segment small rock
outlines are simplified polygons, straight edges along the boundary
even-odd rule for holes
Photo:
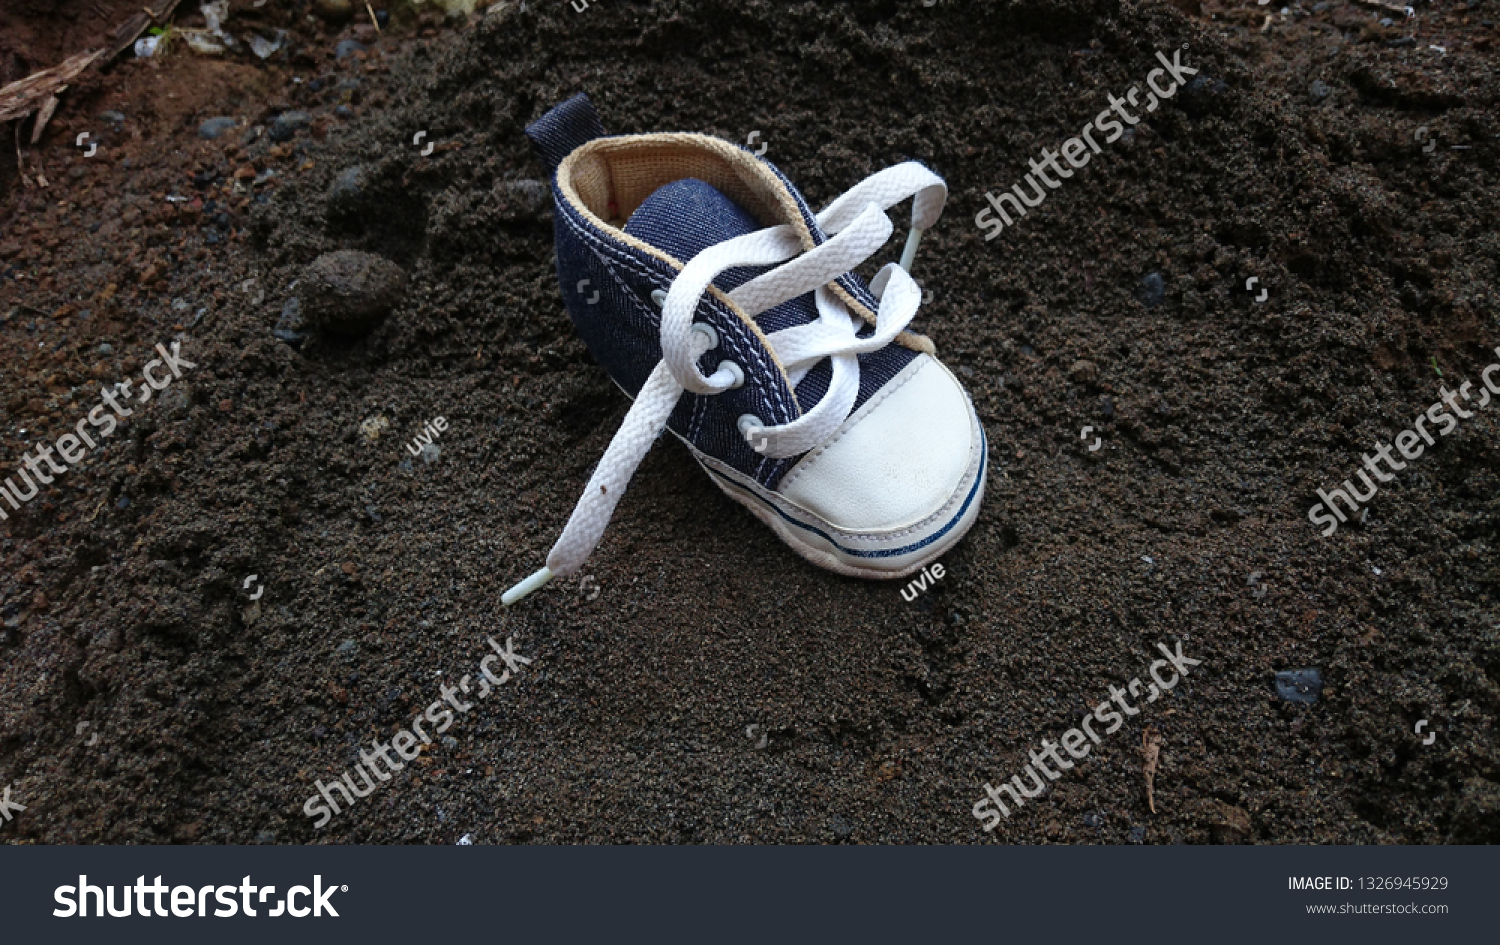
[[[105,122],[115,124],[122,124],[126,119],[125,115],[116,111],[107,111],[99,113],[98,117]]]
[[[836,836],[840,838],[846,838],[853,832],[853,828],[840,816],[836,816],[832,819],[831,826],[833,831]]]
[[[1321,80],[1314,80],[1311,84],[1309,91],[1309,97],[1314,104],[1320,103],[1328,97],[1332,91],[1331,87]]]
[[[1174,99],[1181,108],[1192,117],[1197,117],[1215,110],[1226,100],[1228,87],[1222,80],[1204,75],[1198,75],[1191,79]]]
[[[363,252],[345,250],[323,254],[310,265],[304,278],[306,301],[304,308],[309,323],[322,330],[343,334],[358,335],[366,333],[378,325],[404,294],[407,280],[405,272],[393,262],[380,256]]]
[[[473,845],[472,835],[466,833],[455,845]]]
[[[342,59],[360,52],[366,51],[368,47],[354,39],[346,39],[339,42],[335,48],[335,55],[337,59]]]
[[[351,639],[347,639],[336,647],[336,653],[343,655],[350,655],[357,651],[358,645],[357,641]]]
[[[276,844],[277,836],[274,832],[267,830],[262,830],[256,834],[256,843],[261,844]]]
[[[312,121],[312,116],[304,111],[289,111],[282,113],[274,118],[269,125],[268,132],[271,139],[276,142],[285,142],[294,137],[297,132],[310,126]]]
[[[429,465],[438,460],[441,455],[441,448],[435,443],[430,443],[423,446],[420,452],[420,455],[425,464]]]
[[[1380,27],[1389,28],[1394,25],[1394,21],[1390,17],[1387,17],[1380,19],[1379,23]]]
[[[100,355],[110,355],[114,353],[114,349],[112,345],[108,343],[101,343],[97,350]]]
[[[268,58],[285,45],[287,33],[283,30],[277,29],[272,31],[271,37],[265,37],[258,34],[250,34],[249,44],[253,53],[259,58],[263,60]]]
[[[234,179],[239,180],[251,180],[255,178],[256,174],[254,166],[246,163],[236,170],[233,175]]]
[[[442,743],[445,747],[452,749],[457,748],[459,744],[456,738],[449,736],[443,736]]]
[[[1159,272],[1153,272],[1143,277],[1138,295],[1143,304],[1148,308],[1154,308],[1163,303],[1165,296],[1165,288],[1163,278]]]
[[[389,422],[384,415],[377,414],[366,419],[359,424],[359,432],[369,441],[376,441],[389,426]]]
[[[295,331],[303,328],[303,320],[300,313],[300,302],[298,298],[290,297],[284,304],[281,314],[275,327],[284,330]]]
[[[1323,681],[1320,670],[1313,668],[1279,671],[1276,675],[1276,691],[1282,700],[1307,704],[1316,703],[1323,688]]]
[[[1097,381],[1099,374],[1097,366],[1091,361],[1085,360],[1079,360],[1072,365],[1069,372],[1071,378],[1078,383],[1091,384]]]
[[[199,137],[208,140],[213,140],[218,138],[226,131],[236,126],[237,122],[233,117],[221,116],[208,119],[199,124],[198,131]]]

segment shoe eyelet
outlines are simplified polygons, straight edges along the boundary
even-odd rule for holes
[[[651,299],[659,308],[663,308],[668,294],[665,290],[657,289],[651,292]]]
[[[711,325],[701,322],[692,324],[691,331],[705,335],[708,340],[708,345],[704,352],[718,348],[720,339],[717,332]]]
[[[740,415],[737,421],[737,426],[742,436],[748,439],[753,435],[751,431],[759,431],[764,429],[763,424],[759,417],[750,414]]]
[[[728,369],[734,377],[734,381],[727,389],[737,389],[743,386],[745,382],[745,376],[741,367],[734,362],[725,360],[719,363],[717,370],[721,371]]]

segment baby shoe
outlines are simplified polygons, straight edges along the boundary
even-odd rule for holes
[[[747,508],[805,559],[842,575],[899,579],[933,561],[960,540],[978,515],[987,464],[985,436],[965,389],[938,359],[931,340],[906,330],[923,297],[909,273],[921,234],[938,220],[947,196],[944,182],[920,163],[905,162],[870,176],[816,214],[778,168],[735,143],[686,132],[607,137],[587,96],[577,95],[529,126],[526,132],[552,174],[558,275],[566,308],[586,347],[633,402],[543,567],[503,595],[508,606],[556,577],[574,574],[597,545],[636,468],[663,429],[676,434],[721,490]],[[894,230],[885,209],[914,197],[912,226],[900,264],[887,264],[867,285],[851,271],[882,249]]]

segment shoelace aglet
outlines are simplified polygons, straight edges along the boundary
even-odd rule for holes
[[[914,226],[909,231],[908,237],[899,264],[901,268],[910,274],[912,270],[914,259],[924,231]]]
[[[547,567],[543,567],[507,591],[502,596],[502,605],[508,607],[544,586],[554,577],[553,572]]]

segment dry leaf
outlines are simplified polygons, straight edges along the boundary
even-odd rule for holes
[[[1154,802],[1154,779],[1158,764],[1161,742],[1161,738],[1155,727],[1149,727],[1142,733],[1142,744],[1144,757],[1143,772],[1148,800],[1148,805],[1152,813],[1156,813]]]

